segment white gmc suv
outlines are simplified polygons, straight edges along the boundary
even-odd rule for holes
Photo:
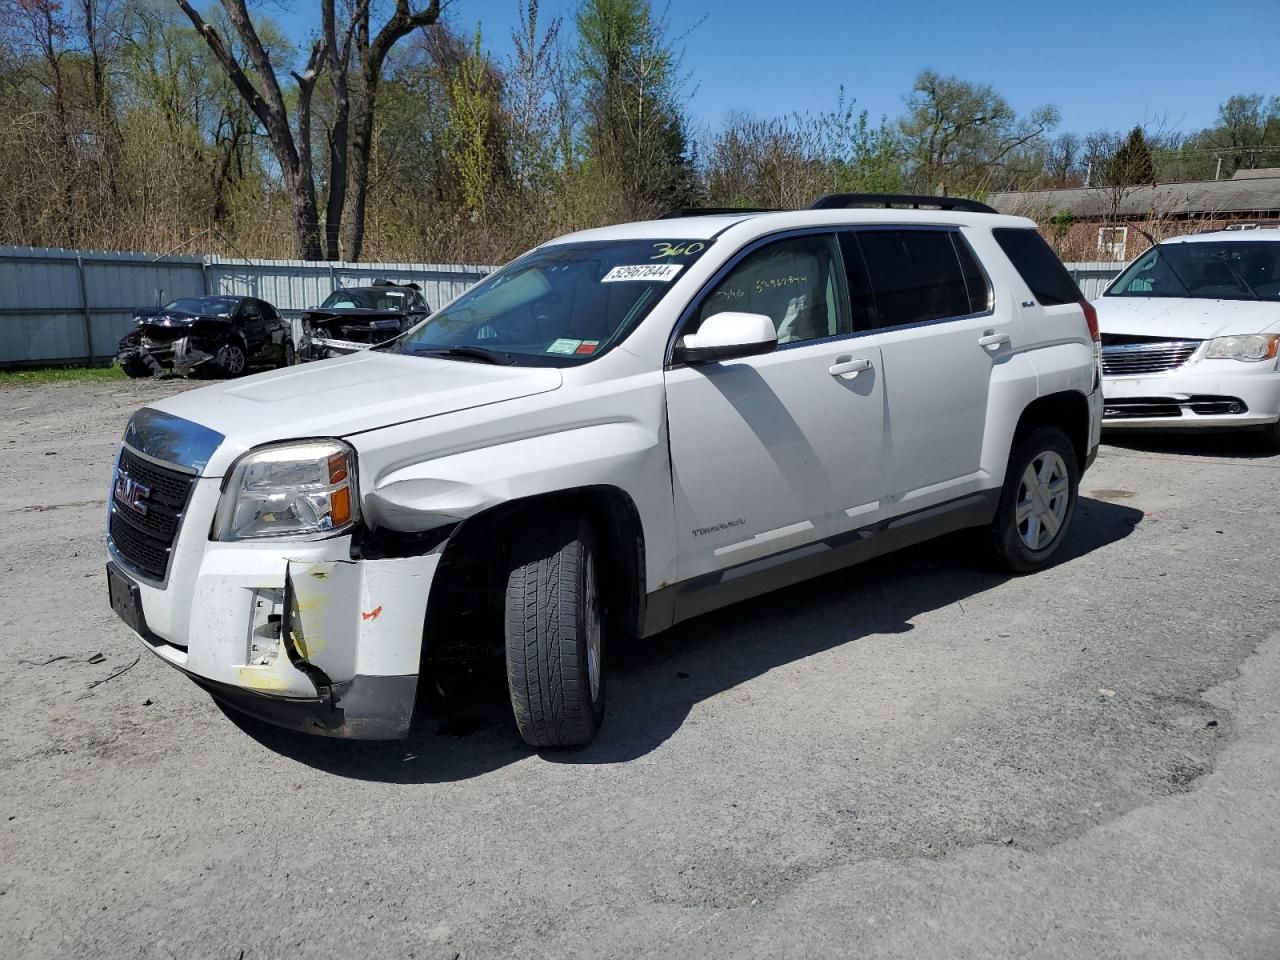
[[[1043,568],[1067,536],[1081,474],[1097,453],[1102,405],[1095,315],[1029,220],[998,215],[972,200],[841,194],[800,212],[721,211],[604,228],[562,237],[515,260],[385,347],[195,390],[137,411],[128,424],[116,465],[108,518],[110,603],[151,650],[224,702],[275,723],[331,736],[392,739],[408,732],[424,653],[459,642],[504,644],[510,695],[520,735],[536,748],[586,743],[603,720],[608,639],[620,632],[646,636],[720,606],[961,528],[977,528],[998,561],[1018,573]]]

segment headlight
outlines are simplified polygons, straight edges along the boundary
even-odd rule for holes
[[[224,541],[274,537],[316,537],[334,535],[352,526],[358,518],[354,450],[339,440],[322,440],[279,445],[252,452],[239,459],[220,502],[215,529],[216,539]]]
[[[1272,334],[1256,334],[1221,337],[1212,340],[1205,355],[1206,359],[1231,359],[1254,362],[1274,359],[1277,355],[1277,347],[1280,342],[1280,335]]]

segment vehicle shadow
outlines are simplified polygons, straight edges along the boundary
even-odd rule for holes
[[[914,618],[994,588],[1010,576],[975,563],[970,539],[955,535],[772,593],[687,622],[653,638],[615,643],[609,670],[609,713],[597,739],[585,748],[540,753],[546,761],[573,764],[611,764],[637,759],[655,749],[679,729],[695,705],[773,669],[872,635],[911,632]],[[390,743],[331,740],[282,730],[227,709],[227,715],[250,736],[269,749],[307,765],[342,777],[393,783],[449,782],[475,777],[529,757],[535,752],[520,740],[510,713],[501,662],[478,666],[442,695],[431,678],[423,677],[427,690],[407,739]],[[1143,520],[1141,510],[1082,496],[1073,529],[1058,562],[1066,563],[1123,539]]]
[[[1272,458],[1280,454],[1265,447],[1259,434],[1249,431],[1237,431],[1217,433],[1175,432],[1129,432],[1104,431],[1102,439],[1105,445],[1127,450],[1178,455],[1227,458],[1247,460]]]

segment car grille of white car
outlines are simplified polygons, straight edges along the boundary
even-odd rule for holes
[[[1190,359],[1202,342],[1198,340],[1185,340],[1118,342],[1103,335],[1102,358],[1104,374],[1110,376],[1140,375],[1166,372],[1178,368]]]
[[[111,544],[122,559],[137,572],[155,580],[163,581],[167,575],[172,551],[195,480],[192,476],[139,457],[126,447],[121,450],[109,508],[108,534]],[[119,479],[122,473],[134,483],[135,503],[121,502]]]

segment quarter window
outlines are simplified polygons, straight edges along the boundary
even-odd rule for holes
[[[725,311],[766,314],[774,322],[779,344],[817,339],[850,333],[845,285],[839,246],[833,234],[791,237],[773,242],[751,253],[738,263],[703,301],[693,325],[686,332],[695,332],[708,317]]]
[[[988,309],[986,283],[969,253],[970,265],[963,265],[949,230],[868,230],[857,233],[877,311],[880,328],[969,315]],[[971,303],[971,292],[981,302]]]
[[[1054,252],[1034,228],[996,228],[991,233],[1031,291],[1038,303],[1049,306],[1080,302],[1084,299],[1074,281]]]

